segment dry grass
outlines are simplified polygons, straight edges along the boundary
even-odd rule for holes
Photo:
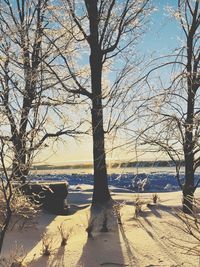
[[[20,190],[14,189],[13,194],[10,201],[10,205],[12,212],[12,216],[9,228],[11,231],[13,228],[17,228],[17,230],[21,230],[25,228],[33,220],[29,220],[34,218],[38,211],[38,206],[31,202],[29,198],[21,193]],[[6,202],[3,196],[3,193],[1,189],[0,192],[0,200],[1,198],[0,207],[0,227],[2,227],[6,216]]]
[[[155,194],[152,194],[152,198],[153,204],[157,204],[160,199],[157,193],[153,193]]]
[[[116,203],[113,207],[113,213],[114,215],[117,219],[118,224],[120,224],[121,226],[122,222],[122,213],[121,211],[123,207],[125,204],[125,202],[121,203]]]
[[[140,215],[142,211],[142,204],[143,204],[141,199],[139,195],[138,195],[135,200],[135,205],[134,218],[138,218]]]
[[[4,257],[0,257],[0,266],[3,267],[26,267],[26,264],[24,262],[27,255],[26,254],[24,251],[22,246],[20,246],[16,245],[12,250],[9,255],[10,256]]]
[[[43,234],[42,239],[42,255],[45,256],[50,256],[53,250],[53,236],[50,234],[46,232],[46,233]]]
[[[69,239],[72,233],[72,228],[69,228],[67,227],[65,222],[63,222],[58,228],[59,232],[61,236],[61,246],[66,246]]]

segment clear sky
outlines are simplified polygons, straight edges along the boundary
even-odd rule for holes
[[[178,0],[153,0],[152,2],[156,10],[152,15],[148,26],[145,34],[142,40],[138,45],[138,51],[145,54],[147,56],[153,53],[155,57],[166,54],[171,50],[178,47],[178,40],[181,36],[181,31],[176,21],[171,18],[167,14],[166,10],[166,6],[171,6],[176,7]],[[39,154],[37,158],[37,163],[42,163],[57,164],[59,165],[68,163],[79,162],[86,163],[92,161],[92,141],[91,137],[85,137],[80,141],[76,141],[71,138],[66,138],[64,143],[60,143],[56,145],[51,146]],[[114,153],[112,155],[108,155],[108,158],[113,159],[120,159],[122,160],[127,159],[126,151],[125,150],[121,152],[120,156]],[[151,160],[151,155],[147,155],[143,157],[146,161],[147,158]],[[134,155],[129,157],[134,159]]]

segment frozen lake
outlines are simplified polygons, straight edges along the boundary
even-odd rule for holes
[[[140,167],[138,168],[116,168],[108,169],[108,180],[109,186],[131,190],[135,192],[163,192],[176,191],[180,190],[175,175],[175,167]],[[93,178],[92,169],[72,169],[57,169],[51,168],[46,170],[34,170],[30,176],[31,179],[36,180],[42,180],[59,181],[64,180],[68,181],[71,189],[78,185],[82,184],[86,184],[93,185]],[[182,168],[180,175],[181,182],[183,183],[184,179],[184,173]],[[195,176],[196,182],[200,177],[200,172],[198,171]]]

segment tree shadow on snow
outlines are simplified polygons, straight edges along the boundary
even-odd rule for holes
[[[51,223],[55,218],[57,216],[48,213],[44,211],[41,211],[33,220],[32,222],[29,222],[29,226],[27,228],[25,225],[24,229],[23,229],[19,231],[15,230],[7,233],[5,240],[5,243],[9,244],[9,251],[15,251],[17,245],[18,248],[19,247],[23,246],[23,251],[25,254],[32,250],[38,243],[38,238],[42,236],[42,235],[46,230],[46,229]],[[8,246],[6,246],[6,250],[8,250]]]
[[[108,232],[101,232],[102,227],[105,216],[103,215],[106,213],[101,211],[97,212],[91,212],[91,216],[89,220],[93,220],[95,217],[95,227],[93,235],[93,238],[89,238],[83,248],[82,254],[76,266],[88,267],[107,266],[105,267],[118,266],[132,266],[136,267],[138,266],[136,258],[135,258],[133,249],[130,244],[127,238],[124,230],[122,225],[118,224],[117,217],[113,213],[112,207],[108,209],[106,209],[107,219]]]

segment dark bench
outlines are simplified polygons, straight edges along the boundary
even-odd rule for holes
[[[68,184],[66,181],[56,182],[48,181],[44,181],[46,182],[31,182],[27,184],[23,185],[22,190],[26,195],[30,197],[31,201],[32,200],[46,210],[54,214],[59,215],[63,215],[67,213],[66,196],[67,198],[68,192]]]

